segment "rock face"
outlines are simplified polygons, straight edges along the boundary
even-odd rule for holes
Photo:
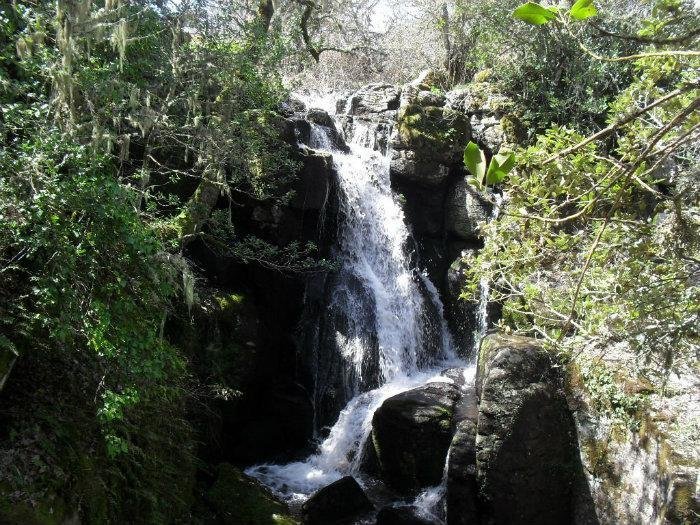
[[[360,89],[350,97],[346,104],[347,113],[351,115],[373,117],[377,114],[397,110],[399,106],[400,88],[394,85],[377,83],[379,84],[370,84]]]
[[[476,466],[481,498],[482,524],[571,524],[575,513],[575,489],[581,478],[581,471],[574,422],[564,396],[562,379],[551,356],[534,341],[526,338],[493,336],[483,341],[478,363],[477,382],[479,401],[476,441]]]
[[[459,388],[449,383],[429,383],[422,386],[394,396],[386,400],[373,416],[372,429],[372,437],[376,452],[381,478],[397,491],[406,494],[413,493],[420,488],[439,484],[453,432],[453,420],[455,405],[461,395]]]
[[[315,492],[302,506],[303,523],[307,525],[331,525],[345,523],[354,518],[372,511],[374,507],[357,482],[352,476],[347,476]]]
[[[467,390],[457,406],[456,415],[457,422],[455,432],[450,446],[446,498],[447,522],[451,525],[468,525],[479,523],[479,511],[478,494],[479,490],[476,467],[476,444],[478,411],[475,386]]]
[[[450,187],[445,205],[446,211],[445,228],[448,235],[452,235],[462,240],[474,242],[478,241],[480,237],[478,227],[480,223],[485,223],[491,214],[493,206],[487,194],[479,191],[467,183],[465,179],[459,179]]]

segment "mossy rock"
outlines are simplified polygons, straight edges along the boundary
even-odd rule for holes
[[[468,120],[462,113],[451,109],[432,106],[423,106],[416,104],[408,104],[401,109],[398,119],[398,131],[401,144],[410,149],[424,150],[432,156],[437,152],[445,154],[449,158],[455,151],[461,151],[470,138],[470,129]]]
[[[282,503],[278,501],[262,486],[258,482],[247,476],[230,464],[223,463],[218,466],[216,480],[207,493],[207,499],[220,520],[225,524],[236,525],[294,525],[299,523],[289,515],[288,508]]]

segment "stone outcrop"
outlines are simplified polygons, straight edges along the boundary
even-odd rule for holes
[[[440,382],[427,384],[392,397],[386,400],[374,415],[372,425],[372,437],[376,452],[381,478],[396,490],[406,494],[411,494],[423,487],[438,485],[441,479],[447,453],[453,433],[453,422],[455,406],[461,395],[459,388],[449,383]]]
[[[480,490],[481,522],[488,524],[567,524],[572,522],[575,514],[576,491],[582,478],[574,421],[567,404],[563,389],[563,379],[553,358],[533,340],[519,337],[491,336],[483,342],[479,357],[477,376],[477,391],[479,396],[478,419],[476,434],[476,469]]]
[[[478,494],[479,490],[476,467],[476,443],[478,410],[475,386],[471,384],[466,390],[456,409],[456,426],[449,450],[449,459],[447,476],[446,499],[447,522],[451,525],[468,525],[479,523],[479,509]]]
[[[448,191],[445,206],[446,210],[445,221],[445,229],[447,234],[462,240],[474,243],[479,241],[481,236],[479,232],[479,225],[488,221],[492,211],[493,205],[488,194],[479,191],[462,178],[455,181]]]
[[[360,486],[352,476],[346,476],[317,491],[303,504],[302,509],[303,524],[308,525],[333,525],[350,522],[354,518],[370,513],[375,508],[369,500]]]

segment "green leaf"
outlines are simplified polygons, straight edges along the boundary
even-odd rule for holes
[[[585,20],[596,15],[597,13],[597,9],[593,4],[593,0],[577,0],[571,8],[569,13],[572,18],[579,20]]]
[[[513,13],[514,18],[521,20],[534,25],[543,25],[548,23],[555,18],[558,11],[556,7],[552,6],[548,7],[543,6],[534,2],[528,2],[515,9]]]
[[[486,184],[492,185],[502,182],[515,165],[515,155],[512,151],[508,153],[497,154],[492,157],[486,176]]]
[[[483,153],[476,143],[470,141],[467,145],[464,152],[464,164],[473,176],[482,184],[486,170],[486,161],[484,153]]]

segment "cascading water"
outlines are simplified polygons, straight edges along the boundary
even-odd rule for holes
[[[480,279],[479,286],[479,302],[477,310],[477,330],[474,332],[473,347],[478,351],[480,344],[488,329],[489,321],[490,284],[489,277],[485,276]],[[503,196],[497,193],[493,193],[494,204],[489,218],[489,222],[494,221],[498,218],[503,202]]]
[[[249,468],[246,472],[260,480],[291,503],[303,501],[314,491],[350,473],[362,479],[358,471],[363,447],[371,428],[372,416],[386,398],[438,378],[439,371],[455,360],[438,293],[428,278],[410,265],[407,252],[410,238],[402,209],[391,190],[389,175],[389,155],[375,151],[375,131],[369,126],[355,123],[349,153],[332,151],[340,194],[340,224],[336,257],[341,267],[331,283],[327,311],[318,322],[326,336],[320,342],[334,348],[334,359],[339,359],[344,372],[334,380],[344,382],[336,389],[343,392],[348,401],[316,453],[303,461],[282,465],[261,465]],[[311,146],[317,149],[331,150],[329,130],[312,125]],[[316,403],[323,386],[321,379],[316,378]],[[316,356],[319,366],[329,358]]]

